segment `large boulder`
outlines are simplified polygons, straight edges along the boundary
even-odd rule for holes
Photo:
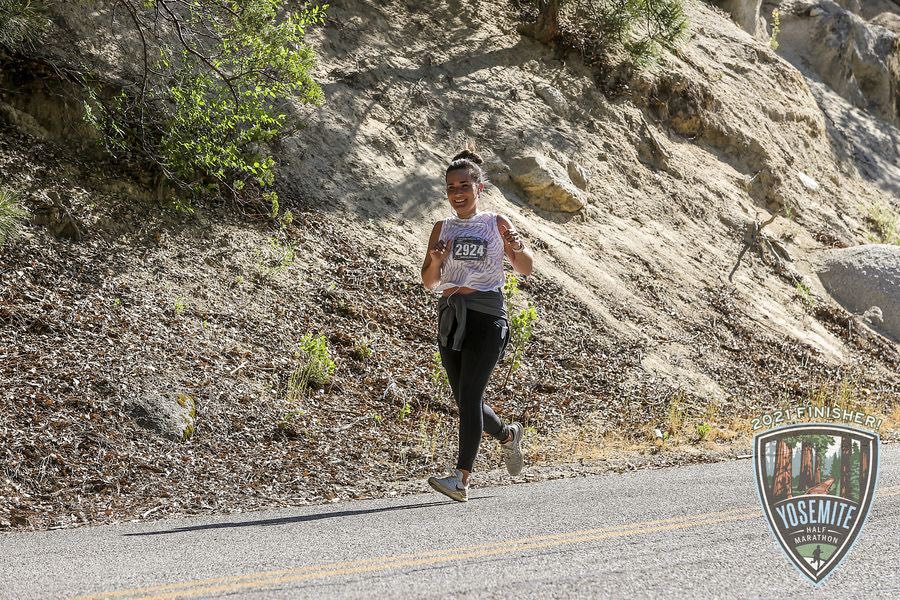
[[[566,168],[554,160],[539,153],[513,159],[509,164],[509,178],[522,188],[530,204],[538,209],[554,212],[578,212],[587,205],[587,195],[572,182]]]
[[[887,121],[900,127],[898,94],[900,94],[900,37],[889,29],[868,23],[861,17],[831,1],[794,0],[781,3],[781,27],[778,36],[778,52],[802,70],[811,70],[832,89],[858,107],[869,111]]]
[[[831,250],[824,254],[817,274],[825,288],[846,310],[859,315],[868,314],[867,322],[872,328],[895,341],[900,342],[900,246],[884,244],[870,244],[841,249]],[[871,310],[874,306],[881,310]]]

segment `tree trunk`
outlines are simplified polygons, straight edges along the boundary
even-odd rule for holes
[[[813,446],[810,442],[804,441],[802,443],[799,488],[806,489],[815,485],[813,470]]]
[[[774,501],[783,500],[792,497],[792,458],[793,454],[790,447],[781,439],[777,441],[772,496]]]
[[[840,496],[850,500],[851,480],[851,467],[852,441],[849,436],[841,436],[841,442],[840,487]]]
[[[562,0],[542,0],[540,3],[540,13],[537,21],[535,25],[535,39],[542,42],[547,43],[551,42],[556,39],[559,34],[559,15],[560,5]]]
[[[861,442],[860,455],[859,482],[859,497],[861,501],[863,492],[869,478],[868,475],[870,459],[869,454],[869,450],[865,442]]]
[[[822,481],[823,455],[824,451],[821,446],[815,446],[815,460],[814,481],[814,485],[819,485]]]

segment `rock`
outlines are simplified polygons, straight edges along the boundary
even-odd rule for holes
[[[540,85],[536,90],[536,94],[543,99],[555,114],[562,116],[566,116],[569,111],[568,103],[563,95],[557,88],[547,85]]]
[[[825,0],[813,5],[805,0],[782,3],[778,52],[801,70],[811,69],[825,84],[857,107],[870,111],[888,122],[900,126],[900,107],[897,99],[900,92],[900,36],[888,29],[873,25],[830,0]]]
[[[515,159],[510,162],[510,177],[525,193],[530,204],[537,208],[553,212],[576,212],[584,208],[587,202],[587,196],[573,184],[562,165],[541,154],[536,154]]]
[[[817,275],[826,290],[847,310],[856,314],[864,314],[870,328],[900,343],[900,246],[884,244],[869,244],[825,252]]]
[[[570,180],[579,188],[584,191],[588,191],[590,177],[589,172],[580,165],[574,161],[568,161],[567,170]]]
[[[139,426],[156,433],[167,439],[174,441],[182,441],[190,437],[194,432],[196,413],[196,404],[192,397],[184,394],[161,393],[157,390],[142,390],[138,395],[126,400],[126,410]]]
[[[802,172],[798,172],[797,175],[799,179],[805,188],[811,191],[816,191],[819,189],[819,185],[816,180]]]
[[[870,23],[877,26],[883,27],[891,31],[895,34],[900,35],[900,14],[885,12],[878,15],[871,19]]]
[[[720,0],[717,4],[724,10],[729,13],[737,25],[754,37],[761,39],[767,39],[768,35],[765,28],[765,22],[760,16],[762,0]]]
[[[0,102],[0,120],[24,133],[38,139],[45,140],[51,137],[44,127],[42,127],[32,115],[18,110],[12,106],[4,102]]]

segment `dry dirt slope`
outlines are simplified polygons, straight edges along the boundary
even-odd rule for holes
[[[851,380],[871,403],[888,413],[900,397],[897,346],[847,325],[849,316],[823,296],[808,266],[823,247],[864,243],[866,204],[898,202],[838,159],[836,135],[799,72],[705,4],[690,3],[691,39],[658,69],[631,82],[628,95],[605,98],[589,70],[517,35],[514,8],[501,3],[333,2],[328,28],[315,34],[327,103],[302,115],[310,125],[281,147],[283,196],[296,213],[295,225],[283,239],[261,221],[209,207],[192,216],[160,211],[127,182],[56,147],[5,128],[0,139],[0,176],[24,193],[36,213],[54,196],[81,222],[86,235],[78,242],[58,240],[38,225],[0,255],[0,461],[0,527],[38,527],[397,493],[452,460],[452,405],[430,385],[435,302],[418,284],[418,265],[430,222],[447,214],[441,186],[444,163],[469,136],[490,156],[494,181],[483,206],[511,215],[537,250],[536,274],[523,287],[541,315],[523,367],[503,390],[496,380],[488,395],[501,412],[534,428],[529,454],[535,476],[557,473],[546,466],[575,456],[610,461],[595,449],[618,436],[641,442],[658,426],[689,441],[701,421],[714,425],[712,436],[731,437],[739,419],[781,400],[802,398],[817,386]],[[591,204],[577,217],[537,211],[504,176],[504,163],[534,151],[577,162],[591,173]],[[306,331],[326,333],[338,364],[333,384],[290,406],[283,388],[293,365],[292,347]],[[725,280],[741,248],[745,225],[788,202],[793,219],[778,218],[764,230],[793,257],[780,273],[749,252],[731,284]],[[196,406],[195,431],[186,442],[153,434],[153,406],[168,405],[177,428],[180,400]],[[496,478],[497,455],[489,446],[477,466],[483,480]],[[564,95],[555,112],[543,99],[548,86]],[[801,186],[799,170],[817,180],[816,193]],[[816,302],[796,292],[795,277],[802,277]],[[354,349],[362,343],[374,349],[370,358]]]
[[[361,9],[353,3],[332,7],[333,27],[321,38],[322,74],[330,101],[298,141],[308,147],[285,153],[298,159],[293,169],[300,194],[325,193],[367,227],[362,234],[377,242],[381,228],[390,232],[394,255],[415,274],[427,225],[448,213],[441,196],[441,167],[464,138],[474,138],[494,163],[497,185],[488,195],[485,207],[510,214],[538,246],[538,272],[556,282],[601,320],[607,337],[641,341],[648,345],[632,382],[658,377],[721,401],[733,394],[735,373],[745,374],[747,356],[692,343],[692,331],[717,318],[714,297],[724,294],[737,303],[736,319],[759,334],[803,343],[809,355],[833,366],[854,363],[853,349],[797,299],[796,277],[816,294],[823,293],[809,266],[823,249],[867,242],[866,215],[871,205],[900,206],[891,183],[896,175],[896,148],[882,148],[890,163],[871,181],[861,181],[846,146],[855,142],[864,153],[868,138],[849,139],[865,125],[872,131],[890,127],[857,111],[837,122],[823,113],[805,78],[793,67],[705,3],[689,2],[690,40],[652,72],[634,79],[628,96],[609,101],[596,88],[592,73],[571,57],[552,59],[546,48],[519,37],[507,6],[458,4],[441,11],[420,11],[426,4],[384,2]],[[579,163],[591,173],[592,205],[577,218],[530,209],[521,192],[505,181],[503,163],[536,152]],[[778,217],[768,230],[790,253],[789,276],[779,278],[763,264],[742,265],[732,286],[721,283],[740,252],[745,226],[783,207],[792,218]],[[557,110],[543,99],[548,86],[561,92],[568,106]],[[871,364],[874,379],[892,383],[897,370]],[[833,113],[843,108],[830,96],[821,104]],[[817,181],[815,192],[802,185],[801,173]]]

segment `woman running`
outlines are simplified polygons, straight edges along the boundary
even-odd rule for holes
[[[518,422],[507,426],[483,400],[483,394],[493,370],[505,351],[510,333],[502,288],[505,282],[503,256],[507,256],[516,271],[524,275],[532,273],[533,255],[506,217],[478,209],[478,200],[484,189],[485,176],[480,166],[483,162],[480,156],[468,149],[454,156],[446,171],[447,196],[455,216],[434,223],[421,273],[424,286],[441,294],[439,305],[439,350],[460,415],[458,461],[455,469],[447,478],[430,477],[427,482],[436,490],[460,502],[465,502],[471,473],[484,430],[500,442],[507,468],[511,475],[519,475],[523,465],[521,446],[523,427]]]

